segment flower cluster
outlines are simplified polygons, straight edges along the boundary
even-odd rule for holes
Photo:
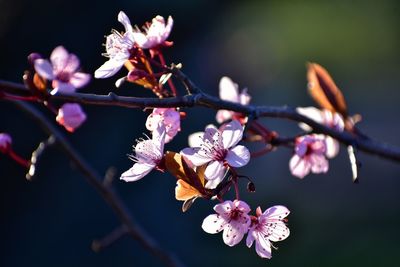
[[[251,211],[249,206],[244,201],[238,200],[226,201],[213,207],[217,214],[212,214],[205,218],[202,225],[204,231],[211,234],[215,234],[223,231],[223,240],[226,245],[231,246],[237,245],[243,238],[246,233],[248,234],[246,241],[246,246],[251,247],[254,242],[256,243],[255,247],[258,255],[263,258],[271,258],[271,252],[272,242],[284,240],[288,237],[290,232],[285,223],[285,219],[289,214],[289,210],[283,206],[273,206],[262,213],[261,208],[257,207],[256,216],[252,216],[248,214]]]

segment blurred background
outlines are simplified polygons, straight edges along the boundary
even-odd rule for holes
[[[0,79],[21,82],[21,75],[27,67],[26,56],[32,52],[39,52],[48,57],[55,46],[62,45],[80,57],[83,70],[92,73],[106,60],[102,57],[104,38],[112,28],[124,30],[117,20],[118,11],[124,10],[135,24],[141,25],[156,15],[173,16],[175,23],[170,38],[176,45],[164,53],[169,62],[183,63],[184,71],[207,93],[217,95],[220,76],[228,75],[243,88],[248,87],[253,104],[302,106],[314,105],[306,92],[305,62],[317,62],[327,68],[345,95],[351,113],[359,113],[364,117],[359,127],[371,137],[399,146],[400,82],[400,2],[395,0],[363,1],[146,1],[54,1],[0,0]],[[174,177],[153,172],[137,183],[125,183],[118,180],[119,175],[133,164],[127,157],[135,140],[146,131],[144,123],[147,115],[139,110],[113,107],[85,106],[88,121],[72,135],[65,132],[71,142],[101,174],[113,165],[117,171],[116,188],[131,210],[136,220],[157,239],[162,247],[175,253],[189,266],[399,266],[400,210],[400,165],[371,155],[357,154],[362,164],[359,184],[353,184],[347,154],[343,146],[339,156],[330,162],[330,171],[324,175],[309,175],[303,181],[291,176],[287,165],[292,152],[282,147],[275,152],[254,160],[241,171],[254,179],[257,190],[255,194],[246,193],[244,181],[242,185],[242,198],[255,209],[259,204],[263,209],[276,204],[286,205],[291,211],[289,218],[290,238],[278,244],[271,260],[263,260],[256,255],[254,248],[248,249],[243,241],[233,249],[223,244],[221,235],[209,235],[202,231],[201,224],[216,203],[200,200],[186,213],[181,213],[181,203],[174,199]],[[93,252],[90,247],[92,240],[102,237],[119,225],[111,210],[58,148],[52,148],[42,157],[35,182],[27,182],[24,177],[26,171],[5,156],[0,154],[0,215],[0,266],[162,266],[160,262],[127,236],[100,253]],[[47,135],[13,104],[2,101],[0,105],[0,131],[12,134],[14,150],[27,157]],[[182,122],[182,131],[166,149],[178,151],[187,145],[187,134],[203,129],[206,124],[215,123],[215,112],[202,108],[189,109],[187,119]],[[107,80],[95,80],[80,92],[104,94],[112,91],[120,95],[151,96],[144,89],[131,85],[115,90],[114,83],[121,73]],[[298,133],[297,125],[293,122],[263,119],[265,125],[286,135]],[[41,108],[53,121],[53,115]]]

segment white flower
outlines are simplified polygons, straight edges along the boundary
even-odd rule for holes
[[[233,246],[239,243],[247,232],[249,228],[251,221],[249,216],[250,208],[245,202],[238,200],[232,201],[225,201],[224,203],[218,204],[213,208],[218,214],[211,214],[205,218],[202,224],[202,229],[206,232],[212,234],[218,233],[223,231],[223,240],[225,244],[229,246]]]
[[[232,167],[241,167],[246,165],[250,159],[250,153],[246,147],[236,144],[242,139],[243,131],[243,127],[238,121],[234,120],[235,121],[222,125],[219,130],[214,127],[207,127],[202,138],[198,143],[199,147],[192,147],[183,149],[180,153],[184,156],[196,166],[200,166],[208,163],[208,165],[205,171],[205,176],[208,181],[205,187],[211,189],[216,187],[223,179],[225,175],[226,167],[224,163]]]
[[[243,105],[248,105],[251,99],[250,95],[247,93],[247,89],[243,89],[239,94],[239,88],[237,84],[232,81],[229,77],[222,77],[219,84],[219,94],[221,99],[224,100],[236,103],[239,103]],[[236,119],[245,119],[245,116],[242,114],[227,110],[219,110],[216,115],[216,119],[218,123],[222,123],[233,118]]]
[[[163,17],[159,15],[152,19],[152,23],[150,25],[146,30],[146,33],[141,32],[139,29],[134,31],[133,34],[136,43],[138,47],[145,49],[149,49],[161,45],[165,42],[169,35],[171,31],[173,24],[173,19],[169,15],[167,25]]]
[[[129,58],[135,41],[134,40],[133,32],[130,20],[123,11],[120,11],[118,15],[118,21],[124,25],[125,29],[125,33],[122,34],[115,30],[113,30],[111,34],[106,37],[106,51],[103,55],[109,58],[101,67],[96,70],[94,74],[95,78],[107,78],[112,76],[122,68],[122,67]]]
[[[132,167],[121,175],[120,179],[129,182],[138,180],[142,178],[159,165],[163,158],[164,154],[164,146],[166,131],[163,125],[159,124],[156,130],[153,132],[152,139],[140,140],[134,148],[135,152],[134,157],[132,154],[131,158],[135,163]]]
[[[254,221],[249,231],[247,236],[246,243],[249,248],[251,247],[254,241],[256,241],[255,249],[258,255],[263,258],[271,258],[271,241],[274,242],[283,240],[287,238],[290,234],[289,230],[285,224],[283,220],[290,212],[286,207],[282,206],[274,206],[269,208]]]
[[[344,131],[344,121],[341,115],[337,113],[334,113],[326,109],[321,110],[314,107],[308,107],[302,108],[300,107],[295,110],[299,113],[317,122],[326,126],[334,129],[340,132]],[[335,139],[331,137],[326,135],[325,140],[327,148],[326,151],[326,156],[329,158],[333,158],[338,154],[340,146],[339,142]],[[300,122],[299,126],[306,131],[310,131],[313,129],[306,124]]]

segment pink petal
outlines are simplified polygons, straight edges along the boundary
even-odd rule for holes
[[[221,176],[217,178],[212,180],[208,180],[205,185],[205,188],[210,189],[214,189],[221,183],[224,178],[223,174],[222,176]]]
[[[6,133],[0,133],[0,151],[2,151],[4,153],[3,151],[7,149],[12,143],[12,139],[10,135]]]
[[[253,229],[254,227],[250,229],[247,236],[246,241],[247,248],[248,247],[250,248],[252,245],[255,239],[254,236],[255,233]]]
[[[69,82],[76,88],[79,88],[85,86],[90,80],[92,75],[80,72],[77,72],[72,75]]]
[[[63,68],[60,70],[62,71],[70,73],[74,73],[78,69],[80,65],[80,61],[78,57],[74,54],[70,53],[66,62],[64,62]]]
[[[261,233],[256,232],[256,246],[255,244],[256,253],[262,258],[266,258],[270,259],[272,257],[271,252],[271,244],[269,240],[265,239]]]
[[[157,148],[157,152],[158,150],[161,155],[162,158],[166,137],[166,130],[163,124],[158,124],[156,130],[155,128],[152,132],[152,140],[156,146]]]
[[[239,102],[243,105],[248,105],[250,103],[251,97],[247,92],[247,88],[243,89],[241,93],[240,92],[239,97],[240,101]]]
[[[130,169],[126,171],[121,175],[120,179],[126,181],[126,182],[130,182],[139,180],[149,173],[156,165],[155,164],[141,163],[135,163]]]
[[[58,110],[58,114],[56,118],[56,121],[60,124],[64,126],[68,131],[72,132],[77,128],[81,126],[82,124],[86,119],[86,115],[83,111],[79,104],[73,103],[66,103]]]
[[[299,114],[303,115],[319,123],[323,123],[323,118],[322,111],[314,107],[300,107],[296,108],[296,110]],[[312,129],[311,127],[306,124],[300,122],[299,127],[306,131],[311,131]]]
[[[203,140],[206,144],[207,143],[217,149],[222,149],[223,147],[223,143],[222,136],[219,130],[213,125],[208,125],[210,126],[207,126],[204,133]]]
[[[150,164],[156,164],[162,157],[162,151],[160,151],[160,147],[158,143],[153,141],[154,140],[143,140],[145,141],[138,142],[136,146],[135,147],[135,151],[136,157],[144,162],[146,162]]]
[[[213,161],[209,163],[204,173],[207,180],[213,180],[215,179],[222,180],[224,176],[226,170],[222,162],[218,161]]]
[[[231,220],[231,222],[225,226],[223,233],[223,240],[225,244],[232,247],[233,246],[238,244],[243,238],[248,229],[248,225],[244,225],[234,220]]]
[[[203,142],[202,138],[204,134],[204,132],[196,132],[194,133],[189,135],[188,140],[189,147],[200,147]]]
[[[56,73],[62,71],[65,67],[67,63],[69,58],[69,54],[67,50],[62,46],[57,46],[52,52],[50,58],[50,60]]]
[[[222,77],[219,84],[219,94],[221,99],[224,100],[237,103],[239,102],[239,96],[238,85],[231,80],[230,78],[225,76],[226,77]]]
[[[235,200],[234,203],[234,205],[236,208],[237,209],[244,213],[248,214],[251,210],[249,206],[246,202],[239,200]]]
[[[215,205],[213,209],[219,214],[223,216],[229,216],[230,213],[235,207],[233,202],[229,200],[227,200],[220,204]]]
[[[167,24],[164,30],[164,31],[161,36],[161,42],[164,42],[169,36],[173,26],[173,20],[171,16],[169,16],[168,19]]]
[[[340,148],[340,146],[339,142],[335,139],[329,136],[326,136],[325,140],[326,146],[326,155],[328,158],[332,158],[336,157],[339,152]]]
[[[325,173],[328,171],[329,167],[329,163],[325,157],[326,156],[322,155],[312,154],[314,155],[310,155],[311,170],[312,172],[317,174],[320,173]]]
[[[241,145],[237,145],[239,146],[235,146],[233,149],[229,150],[225,158],[229,165],[233,167],[240,167],[244,166],[249,162],[250,158],[250,154],[249,150],[245,147]]]
[[[53,67],[49,61],[44,59],[38,59],[34,61],[34,67],[36,72],[42,77],[48,80],[54,80]]]
[[[107,61],[95,71],[94,75],[96,79],[103,78],[107,78],[112,76],[116,73],[122,68],[124,64],[127,59],[125,58],[122,58],[118,59],[111,59]]]
[[[132,30],[132,28],[131,23],[127,15],[122,11],[120,11],[118,15],[118,21],[123,24],[125,28],[125,32],[133,31]]]
[[[137,45],[141,48],[148,48],[147,45],[148,39],[145,34],[144,34],[141,32],[133,32],[132,35],[133,39]]]
[[[202,229],[206,232],[210,234],[213,234],[218,233],[223,230],[226,224],[227,223],[225,219],[224,219],[220,216],[216,214],[214,214],[207,216],[203,221],[202,225]]]
[[[232,118],[233,112],[228,110],[219,110],[216,115],[216,120],[218,123],[222,123]]]
[[[302,158],[295,154],[291,159],[289,163],[290,170],[292,174],[293,175],[299,178],[303,178],[310,172],[311,166],[306,160]]]
[[[55,88],[49,93],[52,95],[54,95],[60,92],[63,93],[70,93],[75,92],[76,88],[71,84],[70,83],[66,83],[60,82],[56,80],[53,80],[52,86]]]
[[[222,139],[223,145],[225,149],[228,149],[234,146],[239,142],[241,141],[243,134],[243,127],[240,123],[239,121],[235,120],[232,121],[222,126],[221,126],[220,130],[222,133]]]
[[[281,205],[277,205],[267,209],[263,214],[268,220],[281,220],[289,215],[290,211],[287,208],[287,207]]]
[[[211,161],[212,159],[212,158],[205,154],[199,153],[200,149],[201,148],[185,148],[179,153],[184,156],[196,166],[200,166],[205,164]]]

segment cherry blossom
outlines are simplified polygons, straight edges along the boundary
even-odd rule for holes
[[[152,170],[159,167],[159,165],[162,161],[164,154],[164,146],[166,134],[166,130],[164,126],[160,123],[157,127],[155,131],[153,131],[152,139],[140,140],[134,148],[136,154],[129,157],[135,162],[133,166],[128,170],[123,173],[120,178],[121,179],[127,182],[137,181],[147,175]]]
[[[213,208],[218,214],[211,214],[205,218],[202,224],[202,229],[206,232],[211,234],[215,234],[223,231],[223,240],[225,244],[229,246],[233,246],[237,244],[242,240],[244,236],[248,231],[251,221],[250,216],[247,214],[251,211],[249,205],[243,201],[238,200],[234,200],[233,202],[229,200],[217,205]]]
[[[135,44],[133,33],[132,26],[130,21],[126,14],[121,10],[118,15],[118,21],[123,24],[126,32],[122,34],[115,30],[112,30],[112,33],[106,37],[106,53],[102,54],[110,59],[103,64],[103,65],[96,70],[94,74],[95,78],[107,78],[112,76],[122,68],[127,60],[129,59],[131,54],[131,50]]]
[[[153,131],[157,130],[158,124],[161,123],[165,126],[166,131],[165,144],[171,141],[177,133],[181,130],[180,125],[180,113],[176,109],[172,108],[155,108],[152,112],[148,117],[146,123],[146,127],[149,131],[153,132]]]
[[[286,207],[280,205],[271,207],[261,214],[261,209],[259,208],[257,209],[258,217],[252,220],[252,224],[249,230],[248,235],[246,241],[246,245],[250,248],[255,240],[255,248],[258,255],[263,258],[271,258],[271,242],[281,241],[285,239],[289,236],[290,232],[285,224],[284,219],[290,212]]]
[[[329,165],[325,155],[326,153],[326,144],[324,135],[319,135],[313,134],[300,137],[296,139],[295,149],[295,153],[291,159],[289,163],[290,170],[293,175],[299,178],[302,178],[307,175],[311,171],[313,173],[325,173],[328,171]]]
[[[62,46],[57,46],[52,52],[50,57],[50,61],[45,59],[39,58],[34,61],[34,67],[37,73],[44,78],[48,80],[52,80],[52,87],[54,88],[50,93],[54,95],[58,92],[74,92],[78,88],[85,86],[89,82],[91,77],[90,74],[78,72],[80,66],[80,62],[78,58],[75,54],[70,53]]]
[[[58,110],[58,114],[56,118],[56,121],[60,124],[64,126],[69,132],[75,132],[73,131],[82,125],[82,124],[86,119],[87,118],[80,105],[75,103],[66,103]]]
[[[301,114],[308,117],[313,120],[319,123],[334,129],[340,132],[344,130],[344,121],[341,115],[337,113],[334,113],[326,109],[321,110],[314,107],[308,107],[302,108],[300,107],[295,110]],[[326,149],[326,156],[329,158],[333,158],[338,154],[340,146],[339,142],[335,139],[329,136],[325,135]],[[304,130],[309,131],[313,129],[306,124],[302,123],[298,125]]]
[[[8,150],[12,143],[12,139],[10,135],[6,133],[0,133],[0,152],[4,153]]]
[[[173,20],[171,16],[168,17],[167,25],[163,17],[159,15],[152,19],[151,24],[146,28],[144,33],[138,29],[133,31],[134,40],[138,47],[145,49],[150,49],[160,45],[163,45],[168,37],[172,29],[173,24]]]
[[[216,187],[224,178],[226,170],[226,165],[233,167],[241,167],[246,165],[250,159],[250,153],[247,148],[241,145],[237,145],[239,141],[241,141],[243,133],[243,126],[236,120],[223,125],[218,129],[214,127],[210,126],[206,128],[204,134],[198,143],[199,147],[191,147],[183,149],[180,153],[184,156],[196,166],[208,164],[205,171],[205,176],[207,180],[206,187],[211,189]]]
[[[231,80],[230,78],[225,76],[221,78],[219,85],[219,94],[221,99],[232,102],[237,103],[244,105],[248,105],[251,99],[250,95],[247,93],[247,89],[244,89],[239,93],[238,85]],[[233,118],[236,119],[240,119],[242,123],[246,121],[245,116],[242,114],[227,110],[219,110],[216,115],[216,119],[218,123],[222,123]]]

